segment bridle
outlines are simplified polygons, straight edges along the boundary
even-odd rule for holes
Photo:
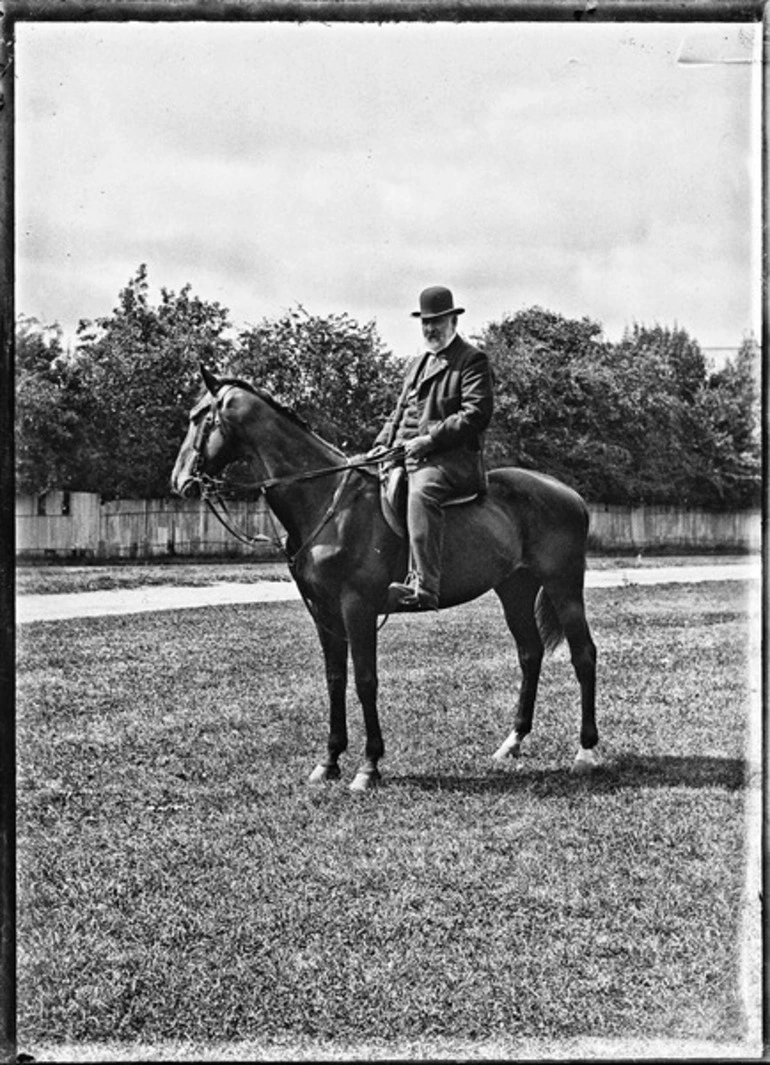
[[[237,486],[251,489],[264,497],[275,536],[249,535],[239,528],[232,518],[222,495],[223,479],[211,477],[203,472],[205,462],[204,451],[212,431],[216,427],[226,436],[226,430],[220,415],[217,398],[212,396],[208,402],[208,411],[197,426],[192,445],[193,456],[190,477],[198,484],[202,499],[226,530],[242,543],[251,546],[268,543],[282,551],[292,569],[301,554],[314,542],[322,530],[334,516],[353,470],[371,468],[385,461],[402,458],[404,453],[402,446],[388,448],[374,456],[349,460],[343,465],[336,465],[263,480]],[[342,475],[330,503],[322,517],[297,550],[291,553],[287,550],[287,538],[278,533],[267,496],[269,489],[334,475]],[[191,421],[205,402],[205,398],[190,414]]]
[[[218,416],[218,411],[212,410],[213,400],[209,405],[205,418],[201,419],[196,429],[196,433],[192,444],[192,448],[194,457],[191,469],[191,477],[202,489],[210,483],[214,484],[214,479],[203,473],[204,459],[203,450],[214,427],[221,427],[221,422]],[[194,417],[196,412],[194,410],[190,417]]]

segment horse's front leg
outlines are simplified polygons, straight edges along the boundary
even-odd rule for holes
[[[363,712],[366,734],[365,759],[351,785],[352,791],[364,791],[374,786],[380,779],[378,764],[384,753],[384,747],[377,710],[378,679],[377,674],[377,610],[369,602],[355,592],[343,597],[343,614],[351,652],[356,690]]]
[[[310,783],[316,784],[338,780],[341,774],[338,763],[340,755],[347,749],[348,743],[346,716],[346,700],[348,645],[342,618],[319,609],[315,621],[324,655],[327,687],[329,699],[329,732],[326,758],[311,772]]]

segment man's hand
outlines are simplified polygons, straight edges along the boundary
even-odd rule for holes
[[[406,456],[410,458],[417,459],[423,458],[433,450],[433,439],[428,435],[424,435],[415,437],[407,441],[405,445]]]

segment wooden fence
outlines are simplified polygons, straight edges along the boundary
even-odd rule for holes
[[[23,558],[67,558],[125,559],[181,556],[185,557],[240,556],[271,558],[279,554],[271,544],[249,546],[240,542],[227,532],[210,510],[200,500],[116,500],[101,504],[97,494],[50,492],[45,497],[29,496],[16,498],[16,555]],[[233,502],[227,504],[234,524],[247,535],[276,537],[285,531],[270,516],[264,502],[255,503]]]
[[[761,515],[760,509],[724,512],[669,507],[647,506],[632,507],[598,504],[590,504],[589,548],[598,551],[631,551],[635,552],[676,551],[739,553],[760,551],[762,542]]]
[[[57,491],[41,496],[16,497],[16,553],[19,558],[63,558],[122,559],[127,558],[241,556],[269,559],[278,554],[270,544],[253,547],[241,543],[227,532],[204,504],[197,500],[118,500],[101,504],[96,494]],[[663,507],[624,507],[592,503],[589,547],[596,552],[758,552],[761,548],[761,511],[716,512]],[[228,504],[236,525],[250,536],[265,535],[273,538],[283,531],[261,502]]]

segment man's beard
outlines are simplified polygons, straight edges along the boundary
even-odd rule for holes
[[[451,330],[442,330],[428,337],[424,337],[426,346],[429,351],[436,353],[446,347],[451,340],[452,335]]]

